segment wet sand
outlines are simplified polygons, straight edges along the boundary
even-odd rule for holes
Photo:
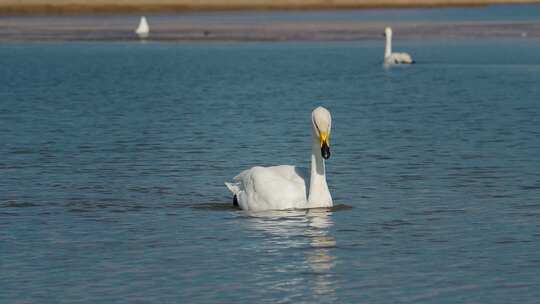
[[[298,10],[321,9],[343,9],[425,7],[449,7],[458,6],[462,7],[487,5],[493,4],[530,3],[540,3],[540,0],[334,0],[330,1],[326,0],[118,0],[114,1],[106,0],[57,0],[53,2],[44,0],[1,0],[0,5],[0,15],[13,14],[78,14],[101,13],[155,13],[195,11],[264,10]]]
[[[149,18],[151,33],[149,40],[156,41],[327,41],[347,41],[373,39],[381,39],[382,29],[389,24],[393,27],[397,39],[466,38],[540,37],[540,21],[511,22],[507,21],[396,21],[392,22],[341,20],[278,20],[259,18],[238,18],[233,14],[222,13],[218,14],[186,17],[178,15],[153,16]],[[0,19],[0,42],[33,41],[122,41],[137,40],[134,30],[138,22],[138,16],[119,15],[117,16],[79,16],[5,17]]]

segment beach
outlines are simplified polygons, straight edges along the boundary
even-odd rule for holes
[[[514,15],[507,13],[507,3],[537,3],[537,0],[480,0],[476,1],[464,0],[382,0],[353,1],[347,0],[323,1],[289,1],[285,0],[271,1],[264,0],[250,1],[241,0],[229,1],[216,0],[186,1],[159,0],[107,1],[60,0],[51,4],[41,0],[30,0],[22,2],[14,0],[5,0],[0,3],[0,41],[126,41],[138,39],[133,32],[141,15],[148,15],[151,31],[150,40],[156,41],[348,41],[380,39],[383,27],[390,25],[398,32],[397,39],[460,38],[472,38],[491,37],[495,38],[540,37],[540,23],[534,12],[538,10],[537,4],[522,4],[513,6]],[[450,17],[433,15],[429,20],[421,16],[431,16],[427,7],[445,7]]]
[[[28,0],[24,1],[14,0],[5,0],[0,3],[0,15],[19,14],[81,14],[104,13],[154,13],[196,11],[219,11],[242,10],[297,10],[330,9],[354,9],[377,8],[407,8],[430,7],[462,7],[481,6],[493,4],[507,4],[540,3],[538,0],[405,0],[334,0],[330,1],[322,0],[235,0],[231,1],[217,0],[158,0],[154,1],[148,0],[120,0],[116,1],[104,0],[89,1],[85,0],[57,0],[53,2],[42,0]]]
[[[463,9],[447,9],[431,13],[420,9],[408,9],[404,15],[398,10],[377,9],[366,11],[361,10],[345,11],[263,12],[226,12],[155,14],[147,15],[152,33],[148,40],[165,42],[200,41],[337,41],[382,40],[381,34],[385,26],[392,26],[396,33],[396,39],[521,38],[532,38],[540,36],[540,23],[536,18],[534,6],[520,6],[519,20],[507,13],[505,6],[492,6],[490,7]],[[5,42],[28,41],[122,41],[139,40],[133,32],[139,21],[139,15],[116,14],[112,15],[74,16],[8,16],[0,19],[0,41]],[[485,15],[494,17],[481,17]]]

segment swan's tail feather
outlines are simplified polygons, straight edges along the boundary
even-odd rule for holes
[[[235,206],[239,206],[238,201],[237,194],[240,190],[240,188],[238,184],[225,182],[225,184],[229,190],[233,193],[233,205]]]
[[[235,195],[240,191],[240,188],[238,184],[234,183],[225,182],[225,184],[230,191]]]

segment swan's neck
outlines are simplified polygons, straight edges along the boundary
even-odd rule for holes
[[[390,35],[386,35],[386,39],[385,54],[385,55],[383,56],[388,57],[391,55],[392,49],[392,36]]]
[[[327,185],[325,173],[325,164],[324,160],[321,155],[321,150],[319,140],[316,136],[313,136],[312,152],[311,159],[311,171],[309,192],[308,199],[308,208],[321,207],[328,207],[332,206],[332,199]]]

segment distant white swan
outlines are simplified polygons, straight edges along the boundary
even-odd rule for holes
[[[306,171],[290,165],[282,165],[270,167],[261,167],[257,166],[242,172],[235,177],[231,183],[225,183],[234,196],[233,200],[241,209],[251,211],[297,209],[325,207],[331,207],[333,203],[326,181],[324,160],[330,157],[329,141],[331,126],[331,116],[328,110],[321,106],[312,111],[312,135],[311,171],[309,179]]]
[[[388,65],[397,64],[410,64],[414,63],[414,62],[409,54],[405,53],[392,53],[392,30],[390,27],[386,27],[385,30],[386,44],[384,58],[384,64]]]
[[[150,31],[148,23],[145,16],[142,16],[140,20],[139,24],[135,32],[139,37],[140,38],[147,38],[149,35],[149,31]]]

